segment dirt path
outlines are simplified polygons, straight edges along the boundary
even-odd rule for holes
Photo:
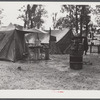
[[[100,55],[91,55],[84,56],[84,62],[87,62],[85,63],[83,65],[83,69],[81,70],[74,70],[70,69],[69,64],[69,56],[67,55],[52,55],[50,56],[51,60],[45,61],[32,61],[18,62],[14,63],[5,61],[0,61],[0,89],[28,89],[32,90],[36,89],[45,90],[99,90],[100,88],[100,69],[99,65],[100,61]],[[16,69],[19,67],[23,68],[20,70]],[[92,62],[92,65],[89,63],[88,62]]]

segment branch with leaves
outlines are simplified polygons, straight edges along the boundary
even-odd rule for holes
[[[21,16],[20,14],[18,18],[22,19],[24,22],[24,28],[35,28],[35,27],[39,29],[42,25],[44,23],[44,19],[43,21],[42,17],[46,17],[45,16],[47,12],[44,8],[43,5],[34,5],[33,3],[32,7],[29,3],[26,8],[24,5],[19,11],[21,12]]]

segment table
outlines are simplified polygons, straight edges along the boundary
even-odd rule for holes
[[[33,47],[29,47],[34,53],[34,57],[35,55],[34,59],[37,60],[41,59],[42,55],[42,52],[39,51],[43,50],[43,46],[31,46]]]
[[[34,55],[34,59],[37,60],[42,59],[43,51],[44,49],[45,57],[44,59],[46,60],[49,60],[49,48],[44,47],[46,48],[42,47],[44,46],[30,46],[32,47],[28,47],[33,51]]]
[[[92,53],[92,49],[94,47],[92,46],[97,47],[97,52],[99,55],[100,51],[100,45],[88,45],[90,48],[90,53]]]

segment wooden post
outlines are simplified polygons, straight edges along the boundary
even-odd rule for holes
[[[49,48],[45,48],[45,60],[49,60]]]
[[[90,53],[92,53],[92,42],[90,45]]]

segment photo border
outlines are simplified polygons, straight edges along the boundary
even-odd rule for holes
[[[71,94],[72,96],[72,98],[68,97],[69,98],[65,97],[67,98],[64,97],[64,99],[61,95],[61,98],[56,96],[56,97],[51,98],[53,97],[49,98],[51,97],[47,98],[46,96],[46,98],[42,97],[44,98],[40,97],[34,98],[27,97],[29,98],[20,97],[22,98],[18,97],[19,98],[15,97],[17,98],[12,97],[6,98],[8,97],[3,97],[3,99],[1,95],[0,100],[100,100],[100,97],[98,97],[94,96],[94,98],[90,98],[94,95],[92,94],[94,93],[90,94],[92,96],[87,98],[83,97],[81,98],[73,96],[73,94]],[[25,2],[29,2],[27,1],[32,2],[100,2],[100,0],[0,0],[0,2],[22,2],[20,1]],[[57,92],[60,90],[55,91],[57,90],[51,90]],[[98,92],[97,90],[95,96],[97,93],[98,95],[97,91]],[[44,89],[43,91],[45,91]]]

